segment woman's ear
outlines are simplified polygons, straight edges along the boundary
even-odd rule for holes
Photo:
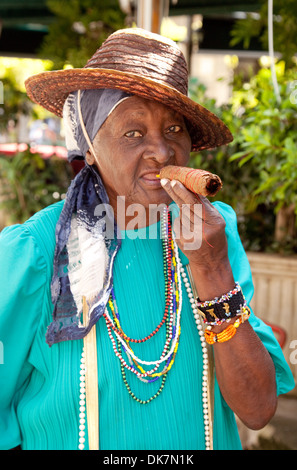
[[[89,165],[93,165],[95,163],[95,159],[93,154],[92,154],[89,149],[86,154],[86,161]]]

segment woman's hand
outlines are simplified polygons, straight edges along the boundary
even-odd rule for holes
[[[186,188],[183,184],[178,181],[171,181],[162,179],[161,183],[163,187],[180,208],[180,215],[175,221],[174,228],[177,238],[176,240],[180,248],[191,262],[197,266],[206,267],[216,267],[219,261],[227,257],[227,242],[225,234],[225,221],[221,215],[206,197],[195,195]]]
[[[183,253],[187,256],[200,299],[207,300],[226,293],[234,287],[234,281],[228,257],[228,246],[225,231],[225,221],[215,207],[211,204],[207,198],[195,195],[186,188],[183,184],[178,181],[160,180],[163,187],[180,208],[179,218],[175,219],[173,228],[176,235],[176,242]]]
[[[253,429],[259,429],[269,422],[275,411],[277,402],[274,364],[270,356],[247,320],[239,329],[234,338],[224,343],[215,343],[214,351],[216,376],[222,393],[229,406],[246,425]],[[161,181],[164,188],[180,208],[180,215],[176,221],[174,232],[181,226],[180,237],[176,240],[180,248],[188,258],[195,284],[201,300],[209,300],[226,293],[234,287],[234,281],[230,264],[228,258],[228,250],[224,219],[206,198],[197,197],[189,191],[179,182]],[[196,236],[198,231],[201,244],[189,250],[189,226]],[[195,211],[195,205],[201,208]],[[223,324],[218,331],[226,326]],[[191,241],[195,242],[195,235]]]

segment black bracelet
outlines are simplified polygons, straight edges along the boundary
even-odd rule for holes
[[[234,289],[227,293],[210,301],[205,301],[201,302],[197,297],[197,307],[204,320],[204,322],[213,324],[214,323],[220,324],[221,322],[234,317],[241,314],[243,307],[246,307],[246,302],[242,292],[241,288],[237,282]]]

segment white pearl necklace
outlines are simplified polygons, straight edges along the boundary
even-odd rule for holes
[[[85,442],[85,435],[86,413],[86,387],[85,376],[86,372],[85,357],[85,352],[84,347],[81,354],[80,367],[80,389],[79,412],[80,410],[79,417],[79,444],[78,446],[79,450],[84,450]]]
[[[209,365],[208,356],[207,345],[205,340],[203,328],[200,315],[199,315],[194,295],[184,267],[182,265],[181,270],[181,275],[184,282],[192,310],[199,336],[201,345],[203,362],[202,383],[202,394],[203,412],[204,426],[205,446],[206,450],[211,450],[210,433],[210,425],[211,425],[209,417],[208,389],[208,369]]]
[[[203,411],[204,427],[205,447],[206,451],[211,449],[210,434],[210,428],[211,424],[209,418],[208,387],[208,369],[209,365],[208,358],[207,345],[205,340],[203,328],[200,316],[197,307],[195,298],[185,270],[178,255],[178,250],[176,250],[176,255],[180,268],[180,275],[183,279],[193,314],[200,339],[203,360],[202,383],[202,395]],[[85,376],[86,372],[85,359],[85,352],[83,347],[80,364],[80,381],[79,420],[79,444],[78,446],[79,450],[84,450],[85,444],[86,405],[86,391]]]

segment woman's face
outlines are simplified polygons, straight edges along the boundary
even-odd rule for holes
[[[123,101],[109,116],[95,137],[93,147],[96,155],[95,159],[88,151],[87,160],[89,164],[96,163],[107,192],[111,204],[115,209],[118,196],[124,196],[126,205],[137,203],[142,205],[147,209],[152,204],[171,203],[169,196],[160,184],[160,179],[156,177],[162,167],[168,165],[187,166],[191,149],[191,141],[183,117],[174,111],[159,103],[134,96]]]

